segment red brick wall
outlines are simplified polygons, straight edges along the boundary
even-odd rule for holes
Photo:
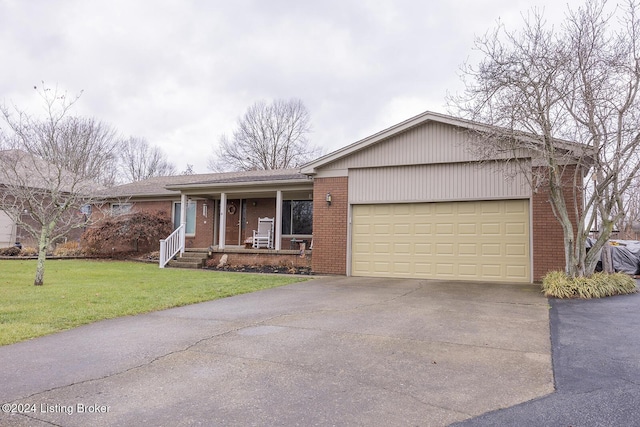
[[[539,281],[548,272],[554,270],[564,271],[565,265],[564,244],[562,227],[554,215],[549,197],[548,183],[544,183],[532,194],[532,232],[533,254],[533,276],[535,281]],[[577,221],[574,208],[573,183],[573,175],[575,171],[575,166],[570,166],[565,169],[563,178],[566,182],[564,190],[564,194],[570,218],[575,227]],[[578,196],[578,206],[582,207],[582,197],[581,192]],[[537,168],[536,171],[542,171],[541,167]]]
[[[271,218],[275,218],[276,206],[276,198],[258,198],[256,199],[247,199],[246,206],[246,215],[244,239],[251,238],[253,237],[253,230],[257,230],[258,224],[258,218],[262,218],[266,217]],[[275,223],[274,225],[274,234],[275,232]]]
[[[186,237],[185,242],[186,247],[191,248],[207,248],[213,244],[215,217],[214,201],[209,199],[196,200],[196,218],[195,237]],[[206,215],[205,217],[203,206],[207,204]]]
[[[314,272],[324,274],[346,274],[348,206],[348,177],[334,177],[332,178],[315,178],[314,183],[314,195],[313,205],[314,209],[313,224],[313,251],[312,268]],[[332,202],[329,207],[325,199],[327,193],[331,193]]]
[[[251,266],[261,265],[268,266],[297,267],[311,267],[312,254],[305,254],[304,258],[297,254],[276,254],[262,253],[258,254],[252,253],[239,253],[227,252],[227,263],[232,266],[240,266],[244,265]],[[223,254],[215,253],[211,259],[210,264],[217,265],[220,261]]]

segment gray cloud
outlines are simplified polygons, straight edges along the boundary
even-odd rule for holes
[[[84,90],[76,111],[109,122],[125,134],[143,137],[163,148],[181,170],[190,162],[198,172],[206,172],[206,158],[222,133],[230,133],[237,119],[253,101],[295,97],[302,99],[311,112],[313,126],[312,141],[331,151],[428,109],[443,112],[446,92],[459,90],[458,66],[472,53],[473,37],[494,26],[498,18],[517,26],[521,13],[536,5],[561,16],[565,6],[546,0],[536,2],[503,0],[439,2],[435,1],[328,1],[308,2],[281,0],[259,1],[162,1],[98,0],[92,1],[0,0],[0,53],[3,65],[0,70],[0,99],[37,112],[39,105],[33,86],[42,80],[74,93]]]

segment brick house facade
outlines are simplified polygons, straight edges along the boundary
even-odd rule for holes
[[[239,259],[254,256],[237,252],[251,236],[261,217],[275,218],[275,247],[262,253],[264,259],[297,247],[291,241],[305,241],[312,254],[312,270],[319,274],[435,278],[457,280],[494,280],[528,282],[540,279],[546,272],[565,268],[562,230],[554,216],[544,187],[532,192],[522,169],[506,158],[479,161],[467,147],[466,131],[479,125],[447,116],[427,112],[322,157],[296,170],[258,171],[157,178],[116,191],[114,196],[124,196],[143,209],[167,209],[176,216],[175,203],[195,203],[194,233],[186,235],[186,248],[216,248],[217,254],[229,247],[229,254]],[[294,203],[312,203],[312,231],[303,235],[283,232],[285,224],[296,219],[283,220],[284,206]],[[356,229],[387,233],[372,237],[356,233]],[[416,220],[423,210],[437,212],[424,220]],[[369,211],[387,212],[379,218],[367,217]],[[517,161],[533,164],[525,151]],[[567,183],[566,196],[573,196],[574,185]],[[456,212],[454,216],[437,214],[438,210]],[[371,272],[360,270],[361,265],[373,265]],[[377,261],[367,262],[367,249]],[[364,220],[376,220],[369,225],[358,222]],[[424,240],[415,238],[425,230]]]
[[[314,214],[313,233],[314,241],[313,251],[314,255],[312,265],[313,271],[323,274],[337,274],[344,275],[347,271],[347,250],[348,232],[347,228],[348,218],[348,179],[343,177],[335,178],[319,178],[314,181]],[[331,194],[331,205],[326,202],[326,194]]]

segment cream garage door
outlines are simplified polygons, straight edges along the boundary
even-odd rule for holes
[[[436,279],[530,282],[529,207],[528,200],[500,200],[494,201],[362,205],[353,205],[352,244],[352,276],[431,278]]]

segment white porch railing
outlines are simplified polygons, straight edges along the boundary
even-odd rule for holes
[[[167,263],[180,251],[181,255],[184,251],[185,233],[185,225],[181,224],[174,232],[165,239],[160,240],[160,254],[159,267],[164,268]]]

